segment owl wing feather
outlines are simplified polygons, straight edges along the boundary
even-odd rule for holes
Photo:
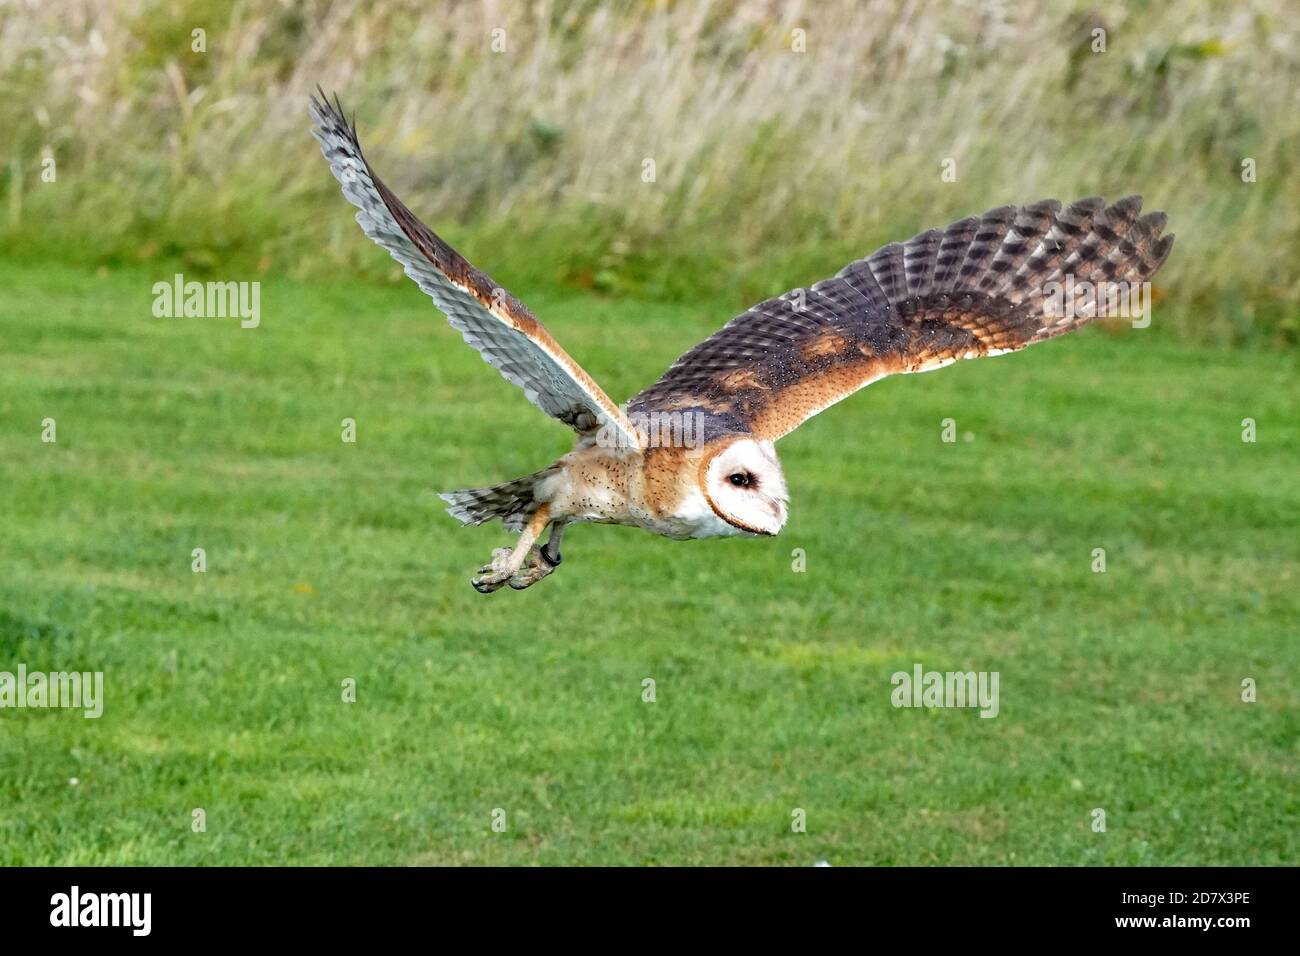
[[[337,98],[332,104],[321,91],[321,99],[311,98],[310,113],[315,125],[313,132],[346,198],[359,209],[356,218],[366,235],[388,252],[446,316],[464,339],[544,412],[585,434],[607,425],[627,447],[637,448],[637,433],[626,415],[561,347],[521,302],[495,283],[418,220],[372,171],[362,153],[355,127],[346,120]]]
[[[1095,295],[1109,283],[1139,283],[1151,278],[1169,254],[1174,235],[1160,236],[1167,219],[1162,212],[1140,216],[1141,198],[1133,195],[1106,207],[1100,198],[1082,199],[1064,208],[1054,199],[1022,207],[1005,206],[887,246],[845,267],[835,277],[757,304],[680,357],[659,380],[629,402],[629,411],[700,408],[736,421],[757,437],[776,441],[819,412],[886,375],[934,370],[961,359],[1006,353],[1072,331],[1106,313],[1108,300]],[[1058,285],[1074,292],[1067,301]]]

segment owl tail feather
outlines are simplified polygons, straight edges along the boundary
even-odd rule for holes
[[[448,503],[447,512],[464,524],[479,525],[499,518],[508,530],[520,532],[541,504],[534,496],[534,489],[537,483],[555,473],[557,469],[551,467],[530,475],[490,487],[460,490],[443,493],[438,496]]]

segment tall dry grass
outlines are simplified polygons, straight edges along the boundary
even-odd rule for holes
[[[818,278],[878,244],[1005,202],[1139,191],[1168,213],[1179,242],[1158,286],[1177,322],[1201,336],[1290,340],[1300,334],[1300,189],[1292,172],[1300,138],[1300,23],[1291,0],[1117,4],[928,2],[781,3],[744,0],[656,3],[277,2],[278,0],[0,2],[0,152],[4,247],[93,260],[176,257],[192,269],[258,268],[303,274],[339,268],[388,269],[358,238],[306,131],[305,96],[317,83],[340,92],[378,169],[415,209],[490,269],[520,282],[559,280],[613,292],[753,298]],[[44,155],[57,160],[57,182],[40,180]],[[1244,159],[1254,159],[1259,181],[1242,183]],[[1093,29],[1105,29],[1106,53],[1092,52]],[[206,30],[206,53],[190,49],[195,28]],[[940,177],[946,159],[955,161],[956,182]]]

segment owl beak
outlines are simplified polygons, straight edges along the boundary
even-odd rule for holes
[[[737,519],[720,511],[714,506],[714,510],[724,521],[741,530],[754,535],[767,537],[776,536],[784,526],[787,515],[786,504],[779,500],[775,500],[768,506],[773,518],[772,526],[757,526]]]
[[[783,527],[787,520],[788,514],[787,507],[784,501],[777,500],[773,502],[772,509],[773,517],[775,522],[776,530],[766,533],[772,536],[776,535]]]

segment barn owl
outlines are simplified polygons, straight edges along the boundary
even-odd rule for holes
[[[499,548],[470,582],[481,593],[530,587],[561,564],[560,539],[570,522],[629,524],[671,539],[776,535],[787,521],[788,489],[773,443],[816,414],[887,375],[928,371],[965,359],[1016,351],[1081,327],[1113,305],[1113,290],[1140,286],[1158,270],[1173,245],[1162,212],[1140,215],[1141,198],[1133,195],[1108,206],[1099,198],[1000,207],[882,248],[817,284],[759,303],[677,359],[658,381],[618,407],[523,305],[421,223],[375,174],[361,151],[354,123],[323,95],[310,101],[314,135],[366,235],[389,252],[480,355],[542,410],[577,433],[574,450],[531,475],[497,485],[444,493],[450,515],[467,525],[498,520],[521,537],[514,547]]]

